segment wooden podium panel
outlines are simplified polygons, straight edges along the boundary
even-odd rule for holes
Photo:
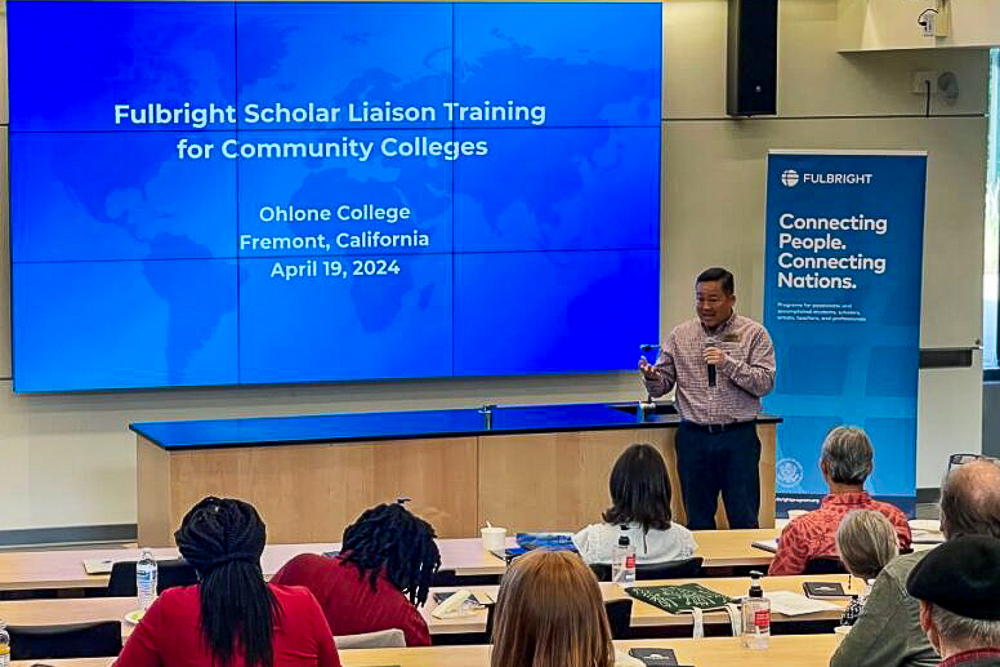
[[[601,514],[610,504],[609,479],[615,460],[632,443],[648,443],[657,448],[665,458],[672,487],[672,508],[674,519],[683,524],[686,519],[676,467],[674,444],[675,428],[664,428],[493,436],[479,437],[479,524],[484,525],[486,520],[507,528],[509,533],[575,530],[600,521]],[[774,424],[761,424],[757,428],[762,447],[760,460],[761,502],[759,521],[761,527],[774,527]],[[728,524],[720,496],[716,520],[718,528],[727,528]]]
[[[509,533],[575,530],[600,520],[601,512],[609,506],[609,476],[616,459],[631,443],[642,442],[652,444],[662,451],[664,437],[674,429],[626,430],[492,436],[480,438],[479,477],[479,524],[484,525],[487,520],[507,528]]]
[[[143,546],[172,546],[172,535],[191,506],[207,495],[241,498],[255,505],[267,524],[269,543],[340,541],[344,528],[355,520],[363,510],[382,502],[391,502],[403,495],[413,498],[411,508],[434,525],[440,537],[470,536],[478,531],[474,493],[476,470],[476,437],[467,437],[432,440],[385,441],[344,444],[316,444],[188,450],[169,453],[140,437],[138,458],[139,540]]]
[[[598,521],[610,502],[608,480],[615,460],[628,445],[642,441],[658,448],[666,460],[672,484],[674,520],[685,522],[674,456],[675,424],[656,428],[627,428],[496,435],[491,434],[404,440],[246,446],[165,450],[142,436],[138,436],[137,466],[139,541],[142,546],[173,546],[173,533],[191,506],[206,495],[241,498],[256,505],[266,522],[270,543],[339,542],[343,531],[366,508],[404,496],[412,498],[412,509],[433,524],[440,538],[473,537],[487,520],[511,531],[569,531]],[[762,443],[760,527],[774,527],[774,423],[760,423],[757,428]],[[727,527],[720,503],[718,527]]]

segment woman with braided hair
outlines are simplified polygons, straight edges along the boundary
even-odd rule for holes
[[[196,570],[199,580],[197,585],[169,589],[157,598],[129,638],[116,663],[116,667],[159,667],[163,665],[185,665],[191,667],[341,667],[329,627],[315,598],[304,588],[265,584],[260,565],[260,558],[266,540],[265,525],[253,506],[238,500],[207,497],[188,512],[175,536],[180,553]]]
[[[397,628],[403,630],[408,646],[427,646],[431,644],[428,628],[417,608],[426,601],[432,580],[440,565],[440,555],[434,539],[435,533],[430,524],[409,512],[401,502],[382,504],[365,512],[344,531],[341,554],[334,558],[305,554],[293,558],[271,579],[272,583],[305,586],[316,596],[335,636],[348,635]]]

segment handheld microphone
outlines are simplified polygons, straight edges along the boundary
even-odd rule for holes
[[[717,375],[716,377],[717,370],[715,364],[707,364],[708,387],[716,387]],[[706,338],[704,345],[705,349],[718,346],[718,342],[716,338],[712,336]]]
[[[645,355],[651,352],[653,353],[653,359],[651,363],[656,363],[660,347],[659,344],[641,344],[640,347],[640,352],[642,357],[646,359]]]

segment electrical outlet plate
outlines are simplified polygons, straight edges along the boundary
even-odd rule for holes
[[[912,75],[912,84],[911,91],[915,94],[925,95],[927,91],[926,82],[930,81],[930,89],[932,95],[939,93],[938,86],[938,80],[940,75],[940,71],[915,71]]]

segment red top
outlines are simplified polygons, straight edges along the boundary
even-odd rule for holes
[[[205,647],[200,628],[200,603],[198,585],[168,589],[159,596],[133,631],[116,662],[114,667],[212,667],[213,659]],[[281,611],[280,618],[276,619],[273,641],[274,667],[340,667],[340,661],[333,640],[333,636],[314,597],[306,589],[299,587],[281,587],[270,584],[269,588],[274,593]],[[237,655],[232,667],[244,667],[243,655]]]
[[[793,520],[782,530],[776,555],[768,570],[768,575],[791,575],[803,573],[809,560],[824,557],[837,557],[835,538],[837,529],[844,516],[855,509],[875,510],[885,515],[894,526],[898,535],[900,548],[904,550],[910,548],[911,534],[906,517],[899,509],[892,505],[873,500],[866,492],[826,495],[819,508]]]
[[[371,587],[369,575],[362,577],[357,567],[340,559],[303,553],[289,561],[271,578],[271,583],[305,586],[315,595],[335,636],[364,633],[396,628],[403,630],[408,646],[429,646],[431,642],[428,628],[421,614],[397,588],[383,575],[379,575],[375,591]]]
[[[996,647],[973,649],[955,654],[939,663],[939,667],[954,667],[965,664],[995,664],[1000,661],[1000,648]]]

